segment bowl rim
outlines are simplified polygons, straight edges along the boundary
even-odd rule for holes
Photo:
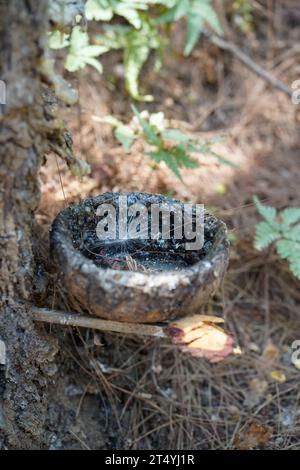
[[[71,204],[59,212],[55,218],[50,229],[50,249],[54,256],[58,256],[63,272],[67,264],[68,270],[80,270],[83,274],[88,273],[99,278],[101,284],[101,279],[105,280],[110,279],[116,282],[121,276],[123,280],[122,283],[130,286],[147,283],[151,284],[168,286],[171,282],[173,286],[175,281],[179,284],[188,277],[193,277],[201,273],[203,280],[212,273],[216,279],[218,270],[218,266],[229,259],[229,242],[227,238],[227,228],[224,222],[213,215],[206,211],[204,212],[218,223],[212,246],[207,254],[201,260],[190,266],[176,270],[171,270],[147,272],[140,272],[125,270],[116,270],[95,265],[93,261],[82,254],[79,250],[74,247],[72,240],[72,231],[68,226],[67,221],[75,208],[83,204],[90,202],[94,205],[100,199],[106,198],[110,195],[126,195],[130,194],[150,196],[158,196],[166,200],[176,202],[182,202],[175,199],[169,198],[159,194],[155,194],[140,192],[108,192],[92,197],[85,198],[78,202]],[[125,278],[127,282],[123,282]]]

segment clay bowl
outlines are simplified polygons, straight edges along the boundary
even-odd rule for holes
[[[205,213],[204,222],[204,246],[199,250],[184,252],[182,243],[177,243],[174,237],[169,240],[131,240],[99,241],[95,231],[99,218],[96,214],[97,207],[104,203],[113,204],[116,208],[120,196],[126,196],[128,206],[141,201],[148,209],[153,203],[170,206],[183,203],[163,196],[143,193],[106,193],[93,198],[88,198],[66,208],[58,214],[52,225],[50,237],[51,253],[60,279],[69,295],[70,304],[93,315],[106,319],[139,323],[152,323],[196,313],[201,305],[216,291],[226,271],[229,257],[229,246],[225,224],[212,215]]]

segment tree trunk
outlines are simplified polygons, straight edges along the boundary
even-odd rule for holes
[[[33,323],[30,309],[33,273],[32,249],[32,230],[33,215],[39,201],[38,170],[45,150],[46,140],[42,133],[44,118],[41,94],[41,81],[38,69],[39,63],[43,56],[48,22],[47,17],[47,0],[12,0],[8,2],[0,0],[0,78],[5,82],[7,89],[7,104],[2,107],[1,122],[0,197],[0,339],[6,344],[6,365],[0,367],[0,448],[37,448],[41,446],[41,436],[46,414],[47,375],[45,371],[50,352],[50,347]]]

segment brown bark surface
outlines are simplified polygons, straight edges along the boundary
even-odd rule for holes
[[[0,1],[0,78],[5,81],[7,89],[7,103],[2,110],[1,118],[0,201],[0,338],[6,345],[6,365],[0,369],[0,448],[36,448],[40,446],[40,440],[46,413],[46,404],[47,376],[43,370],[51,354],[50,347],[33,324],[30,307],[33,265],[32,260],[32,229],[33,215],[39,201],[38,171],[45,148],[45,141],[43,134],[44,119],[41,94],[41,84],[38,66],[44,51],[47,27],[47,0],[35,1],[29,0]]]

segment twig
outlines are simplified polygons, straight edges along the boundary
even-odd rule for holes
[[[208,40],[214,44],[221,49],[229,51],[234,55],[251,70],[266,81],[276,88],[290,97],[292,97],[292,90],[280,80],[276,78],[269,72],[261,66],[255,62],[246,54],[234,44],[231,42],[227,41],[219,36],[211,33],[204,29],[204,33]]]
[[[82,441],[78,435],[74,433],[71,429],[68,429],[69,433],[73,435],[73,436],[83,447],[84,448],[87,450],[92,450],[87,446],[88,445],[83,442],[85,441]]]
[[[167,336],[164,331],[164,327],[153,325],[149,325],[134,323],[121,322],[105,320],[99,318],[84,316],[77,313],[70,312],[66,312],[44,308],[32,307],[33,319],[36,321],[54,324],[66,325],[76,327],[81,327],[95,329],[105,331],[146,336],[163,337]]]

